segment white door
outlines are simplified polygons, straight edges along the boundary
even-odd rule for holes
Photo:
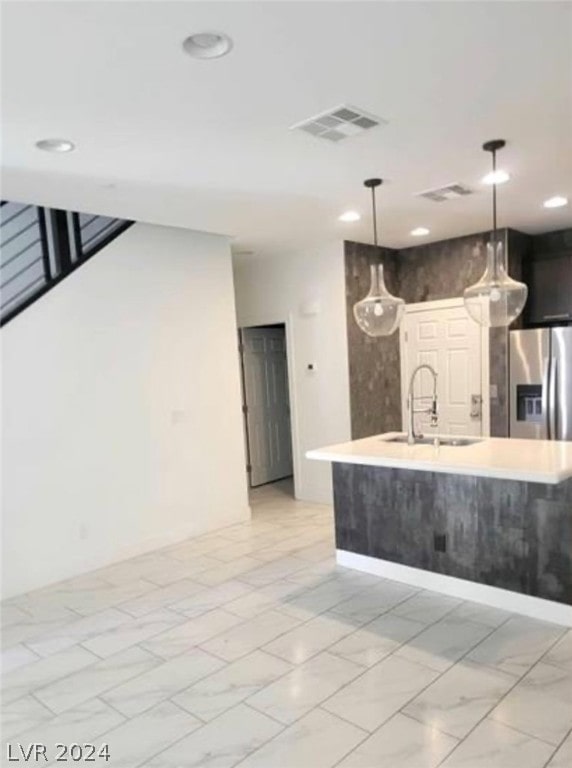
[[[281,327],[244,328],[241,332],[244,383],[245,417],[249,459],[250,484],[255,487],[293,474],[292,459],[291,435],[285,329]]]
[[[420,414],[415,417],[416,428],[424,434],[483,435],[483,371],[482,366],[483,356],[481,327],[470,318],[461,301],[452,306],[450,302],[442,302],[450,306],[432,306],[430,301],[426,307],[415,305],[407,308],[400,333],[402,368],[402,390],[403,426],[407,430],[407,392],[411,374],[417,365],[428,362],[438,373],[438,401],[439,419],[437,427],[430,427],[430,415]],[[417,375],[414,396],[431,396],[433,391],[433,380],[429,371],[423,370]],[[423,407],[422,401],[417,403],[417,407]]]

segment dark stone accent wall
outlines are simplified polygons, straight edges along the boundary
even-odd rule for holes
[[[490,233],[486,232],[412,247],[398,251],[398,282],[401,297],[408,303],[423,302],[460,296],[466,287],[476,282],[484,272],[486,256],[485,246]]]
[[[391,337],[371,338],[359,329],[353,316],[353,305],[367,294],[370,286],[370,264],[382,261],[387,287],[392,293],[399,294],[397,275],[397,252],[390,249],[352,242],[345,242],[346,307],[349,359],[350,397],[352,434],[354,438],[401,429],[400,377],[399,334],[395,333]]]
[[[490,437],[509,437],[509,431],[509,362],[508,358],[509,350],[509,331],[505,328],[490,328],[489,333],[489,377],[490,385],[496,387],[496,397],[490,397]]]
[[[352,312],[353,304],[365,295],[369,287],[369,264],[376,252],[373,246],[345,241],[346,304],[350,378],[350,392],[352,427],[352,438],[356,439],[392,430],[401,430],[400,354],[398,332],[387,339],[371,339],[361,332],[355,323]],[[490,235],[490,231],[400,250],[379,249],[385,261],[388,287],[408,303],[436,300],[461,296],[465,288],[478,280],[485,269],[486,251],[485,245]],[[491,436],[508,436],[508,333],[506,329],[493,329],[490,338],[490,383],[496,385],[498,396],[490,401]],[[508,254],[510,272],[518,279],[522,272],[521,265],[529,246],[529,237],[513,230],[503,230]]]
[[[572,605],[572,479],[555,486],[497,479],[335,463],[333,467],[336,545],[338,549],[382,559]],[[446,535],[446,552],[435,551],[435,536]]]

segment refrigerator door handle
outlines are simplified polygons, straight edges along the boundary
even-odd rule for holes
[[[556,397],[557,389],[557,358],[552,356],[550,366],[549,398],[549,415],[551,440],[558,440],[556,419],[557,409]]]
[[[550,403],[550,390],[549,392],[551,378],[550,373],[551,360],[549,357],[545,357],[543,361],[542,394],[542,410],[546,434],[546,439],[552,439],[551,432]]]

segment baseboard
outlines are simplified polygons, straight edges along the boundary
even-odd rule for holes
[[[343,550],[336,550],[336,560],[339,565],[367,573],[447,595],[479,603],[536,619],[572,628],[572,606],[499,588],[449,576]]]
[[[206,518],[204,525],[197,526],[194,520],[188,525],[175,529],[168,529],[161,535],[148,537],[131,544],[125,544],[118,547],[111,557],[106,553],[95,552],[88,558],[83,555],[78,555],[77,559],[71,559],[65,563],[58,574],[51,578],[27,579],[24,584],[20,579],[17,584],[7,589],[3,579],[0,599],[5,600],[20,596],[41,589],[53,588],[58,584],[122,562],[205,534],[223,530],[251,519],[251,506],[246,506],[238,513],[233,513],[224,517],[215,517],[211,522],[211,518]]]
[[[152,551],[171,546],[191,538],[195,538],[209,533],[223,530],[251,519],[251,507],[247,505],[239,514],[234,513],[225,517],[216,518],[211,525],[207,517],[206,525],[197,526],[193,523],[175,530],[170,530],[164,534],[147,538],[134,545],[129,545],[121,548],[114,558],[113,562],[108,565],[142,555]]]

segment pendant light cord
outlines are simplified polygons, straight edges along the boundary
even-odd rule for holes
[[[492,186],[493,186],[493,244],[496,245],[497,235],[497,184],[495,180]],[[496,174],[496,150],[493,150],[492,155],[493,170],[493,174]]]
[[[375,187],[373,186],[371,187],[372,195],[372,207],[373,225],[374,239],[374,243],[376,247],[378,246],[377,223],[376,210],[376,206]]]

